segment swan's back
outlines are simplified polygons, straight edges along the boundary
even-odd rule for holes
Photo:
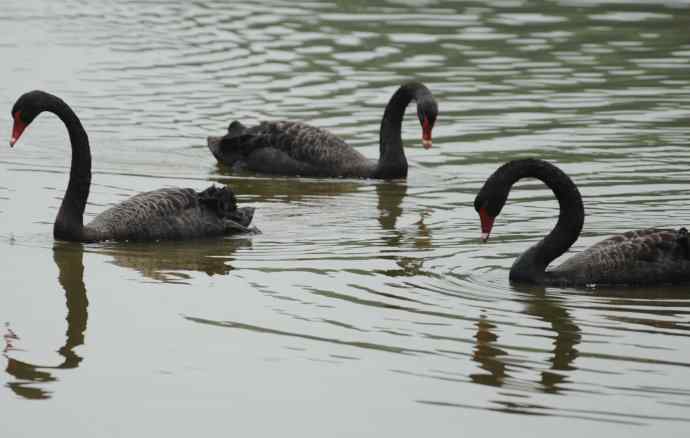
[[[217,188],[212,186],[200,193],[190,188],[167,188],[138,194],[96,216],[84,229],[85,240],[103,241],[101,240],[133,241],[172,240],[223,235],[247,226],[252,220],[253,208],[237,208],[234,196],[228,188]]]
[[[329,131],[299,122],[280,121],[274,122],[263,122],[256,126],[248,128],[236,121],[231,123],[225,136],[220,138],[209,137],[209,147],[219,161],[232,165],[243,165],[269,173],[284,174],[299,174],[305,176],[370,176],[375,169],[377,163],[368,159]]]
[[[553,283],[613,285],[636,285],[690,282],[690,253],[687,230],[683,228],[678,230],[653,228],[628,232],[610,237],[575,255],[556,268],[546,273]]]

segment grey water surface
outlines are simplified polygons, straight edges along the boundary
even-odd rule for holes
[[[39,116],[14,148],[0,147],[0,350],[0,437],[75,436],[462,436],[473,432],[489,436],[646,436],[655,432],[678,437],[690,429],[690,291],[687,286],[629,290],[540,288],[509,285],[508,272],[514,258],[550,230],[559,214],[551,192],[535,180],[522,183],[512,193],[487,245],[479,242],[479,220],[471,204],[484,179],[505,160],[536,156],[559,164],[580,187],[587,210],[584,233],[571,251],[577,251],[613,233],[650,226],[690,227],[690,9],[687,2],[570,0],[556,1],[293,1],[4,0],[0,9],[0,132],[9,141],[11,104],[25,91],[40,88],[63,97],[81,117],[92,143],[93,179],[87,217],[139,192],[169,186],[204,188],[211,183],[230,185],[242,203],[256,207],[255,224],[263,234],[194,242],[149,244],[54,242],[51,227],[68,179],[69,149],[65,128],[54,115]],[[370,158],[378,155],[378,128],[385,103],[401,81],[420,79],[433,91],[440,108],[432,150],[424,151],[414,109],[409,110],[402,130],[410,167],[407,181],[327,180],[235,174],[217,165],[205,146],[205,136],[221,134],[231,120],[296,119],[333,130]]]

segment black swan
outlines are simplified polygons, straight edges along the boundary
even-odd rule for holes
[[[504,206],[512,185],[522,178],[533,177],[543,181],[554,193],[560,205],[559,219],[555,227],[546,237],[519,256],[510,270],[510,281],[537,284],[567,286],[612,285],[652,285],[690,282],[690,254],[687,229],[646,229],[626,232],[606,239],[575,255],[557,267],[546,271],[548,264],[567,251],[579,236],[584,222],[584,209],[580,193],[571,179],[557,167],[545,161],[534,159],[523,159],[509,162],[497,169],[488,179],[476,197],[474,206],[481,218],[482,241],[488,240],[494,221]]]
[[[42,91],[32,91],[21,96],[11,109],[14,123],[10,147],[15,144],[27,126],[43,111],[51,112],[58,116],[66,126],[70,137],[72,153],[69,183],[54,224],[54,237],[61,240],[86,242],[112,240],[119,241],[149,241],[175,239],[186,239],[209,236],[219,236],[236,232],[246,232],[253,217],[253,207],[237,208],[234,194],[228,188],[211,186],[202,192],[187,188],[167,188],[139,194],[99,214],[87,225],[83,225],[83,215],[90,188],[91,176],[91,156],[88,137],[79,119],[69,106],[58,97]]]
[[[404,84],[394,93],[386,107],[380,127],[380,160],[368,159],[342,140],[326,130],[297,122],[280,121],[276,122],[264,122],[249,128],[234,120],[230,125],[224,137],[208,137],[207,142],[209,148],[219,162],[229,166],[271,174],[319,177],[344,177],[394,179],[406,177],[408,168],[401,138],[401,126],[406,107],[414,99],[417,104],[417,115],[422,126],[422,141],[425,148],[430,148],[432,144],[431,134],[438,113],[437,104],[428,88],[417,81]]]

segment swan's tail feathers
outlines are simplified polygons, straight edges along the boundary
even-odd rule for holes
[[[240,139],[246,132],[247,128],[240,121],[232,121],[228,127],[228,132],[223,136],[211,136],[207,137],[207,145],[210,150],[218,161],[229,166],[233,166],[237,162],[243,160],[243,152],[241,146],[244,142]]]
[[[255,227],[248,228],[253,218],[254,212],[254,207],[242,207],[237,209],[233,215],[224,219],[225,229],[226,234],[241,233],[247,233],[258,234],[261,232]]]
[[[220,136],[207,136],[207,146],[214,156],[219,162],[224,162],[225,158],[225,154],[222,147],[221,148],[224,137]]]
[[[222,218],[225,225],[226,233],[249,232],[259,232],[255,227],[248,228],[253,219],[254,211],[254,207],[237,207],[237,202],[234,193],[227,187],[218,187],[213,185],[198,194],[199,203],[216,213],[218,217]]]
[[[235,120],[230,123],[228,127],[228,131],[226,135],[229,136],[235,136],[240,135],[245,132],[247,128],[240,122]]]
[[[247,227],[252,222],[255,209],[252,207],[241,207],[237,208],[230,218],[234,221],[245,227]]]
[[[219,217],[227,217],[232,214],[237,210],[237,206],[236,199],[233,192],[228,187],[218,187],[213,185],[198,194],[198,198],[200,203],[218,214]]]

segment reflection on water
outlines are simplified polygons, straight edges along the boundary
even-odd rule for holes
[[[526,293],[520,301],[524,306],[523,313],[546,323],[545,329],[550,333],[540,335],[552,341],[551,357],[546,361],[550,364],[548,368],[537,373],[539,377],[532,378],[539,386],[535,387],[546,393],[557,393],[568,390],[568,384],[572,383],[567,372],[576,370],[574,362],[578,355],[576,347],[581,342],[581,331],[566,308],[562,304],[565,300],[561,297],[548,295],[542,287],[516,288]],[[513,376],[509,370],[519,368],[530,368],[529,366],[511,358],[511,351],[515,347],[507,346],[503,347],[500,337],[501,323],[492,321],[487,315],[488,311],[482,313],[476,323],[475,344],[473,358],[485,372],[470,374],[471,379],[476,383],[493,386],[507,386],[517,388],[521,387],[520,378]]]
[[[235,172],[229,173],[222,167],[218,167],[219,176],[213,176],[212,180],[222,184],[226,184],[236,193],[247,197],[253,202],[269,202],[292,203],[308,202],[311,197],[335,197],[342,195],[356,193],[367,185],[357,180],[325,180],[299,179],[288,177],[277,177],[273,178],[257,177],[253,174],[246,174],[246,179],[238,179]]]
[[[378,201],[377,206],[379,212],[379,216],[378,220],[383,230],[392,231],[395,237],[388,241],[389,244],[396,246],[400,243],[399,234],[395,233],[397,220],[401,215],[403,211],[401,204],[407,192],[407,183],[401,183],[385,182],[376,184],[376,192]]]
[[[60,365],[41,365],[22,361],[12,358],[11,352],[19,347],[21,337],[16,335],[9,327],[5,328],[9,333],[5,335],[6,345],[4,354],[8,361],[5,371],[17,380],[6,383],[10,389],[19,396],[30,399],[44,399],[50,397],[50,391],[35,384],[50,382],[57,380],[49,370],[77,368],[83,359],[73,350],[84,343],[84,338],[87,326],[88,312],[88,301],[86,288],[83,279],[84,270],[83,259],[83,249],[81,244],[56,243],[53,249],[53,258],[59,269],[58,281],[64,291],[66,299],[67,314],[66,318],[67,324],[66,338],[63,346],[57,351],[64,359]]]
[[[564,390],[565,384],[570,383],[568,373],[558,373],[576,370],[574,362],[578,354],[576,347],[581,342],[581,331],[571,316],[569,311],[563,305],[565,299],[545,293],[545,289],[535,288],[529,288],[530,297],[525,304],[524,313],[537,317],[548,325],[553,333],[553,348],[552,357],[547,360],[552,364],[549,370],[541,371],[541,381],[544,391],[554,393]]]
[[[155,244],[149,244],[129,242],[125,244],[109,243],[94,246],[94,251],[111,256],[113,264],[139,272],[145,277],[157,281],[168,283],[188,284],[191,277],[190,272],[203,272],[209,276],[218,275],[227,275],[232,269],[232,255],[238,248],[251,248],[252,242],[250,238],[239,238],[203,239],[178,242],[159,242]]]
[[[425,212],[421,213],[418,221],[402,230],[396,228],[396,222],[403,213],[401,205],[407,193],[407,183],[376,183],[377,207],[379,214],[378,221],[384,234],[383,240],[387,247],[404,247],[408,239],[412,241],[412,245],[419,250],[429,249],[431,245],[431,232],[424,223]],[[423,270],[423,257],[398,255],[392,256],[399,268],[380,270],[375,272],[391,277],[431,275]]]
[[[494,330],[497,326],[490,322],[483,313],[480,318],[475,324],[477,329],[475,336],[476,341],[476,345],[474,349],[473,358],[480,366],[486,372],[469,374],[473,382],[493,386],[502,386],[509,375],[506,372],[507,365],[501,360],[502,356],[506,356],[507,352],[493,345],[499,339]]]

